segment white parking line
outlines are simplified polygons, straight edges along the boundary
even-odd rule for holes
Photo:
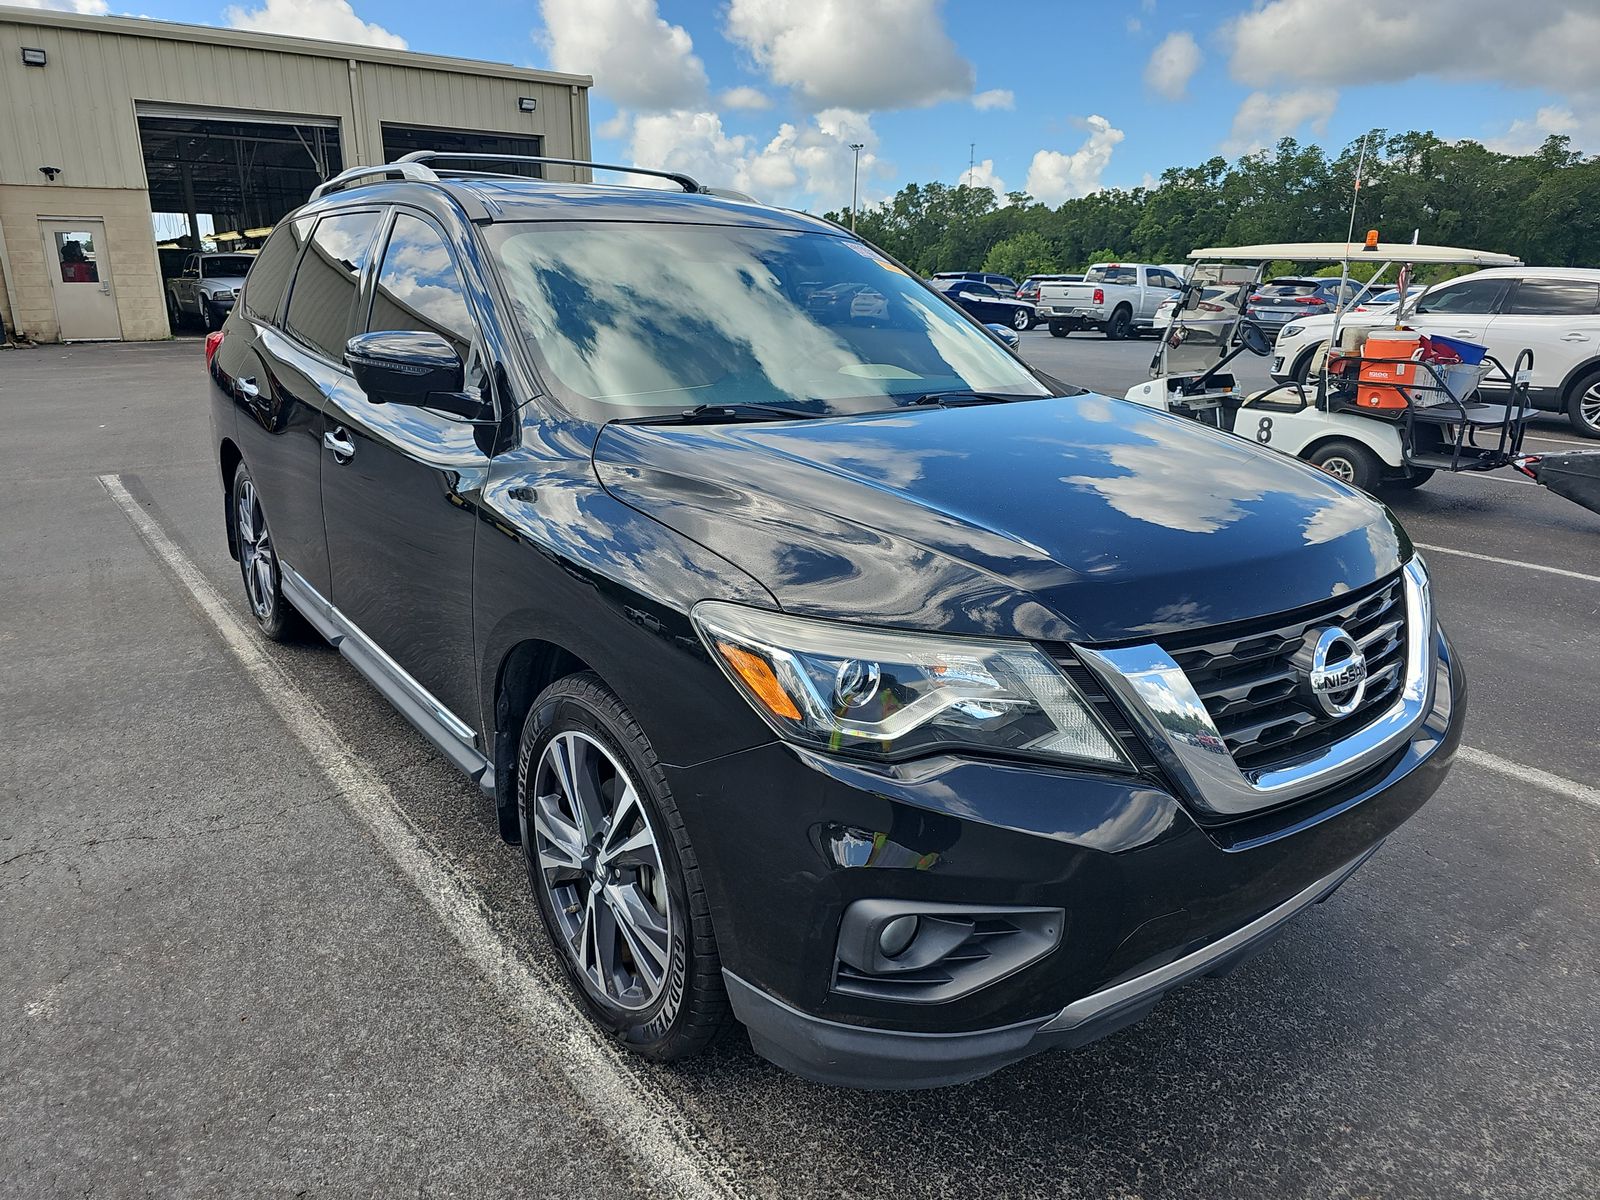
[[[1600,790],[1593,787],[1505,759],[1491,753],[1471,747],[1463,746],[1457,750],[1458,758],[1467,763],[1544,789],[1596,808],[1600,808]]]
[[[116,474],[97,477],[148,547],[170,570],[270,704],[389,857],[430,906],[473,965],[538,1032],[550,1058],[602,1127],[607,1128],[663,1192],[693,1200],[703,1197],[737,1198],[742,1192],[704,1150],[679,1108],[644,1075],[632,1071],[551,981],[522,961],[496,932],[469,887],[455,875],[439,849],[403,814],[391,790],[346,746],[331,722],[264,649],[260,640],[232,610],[189,557],[134,499]]]
[[[1433,553],[1439,553],[1502,565],[1573,578],[1589,582],[1600,583],[1600,576],[1521,560],[1504,558],[1430,544],[1420,543],[1413,543],[1417,548]]]

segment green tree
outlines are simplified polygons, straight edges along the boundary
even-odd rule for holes
[[[1059,272],[1060,266],[1053,246],[1040,232],[1026,230],[995,243],[989,250],[983,262],[981,270],[1006,275],[1019,281],[1030,275]]]

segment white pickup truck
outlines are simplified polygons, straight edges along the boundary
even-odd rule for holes
[[[1038,305],[1040,319],[1047,321],[1051,334],[1060,338],[1079,329],[1102,329],[1108,339],[1124,339],[1153,328],[1158,307],[1179,293],[1183,282],[1170,269],[1152,264],[1097,263],[1089,268],[1081,283],[1042,283]]]

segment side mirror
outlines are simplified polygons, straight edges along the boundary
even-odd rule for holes
[[[1009,326],[991,323],[984,326],[987,330],[1008,349],[1015,351],[1020,344],[1020,338],[1016,331]]]
[[[390,403],[431,408],[472,420],[491,416],[485,403],[463,392],[464,366],[454,346],[439,333],[411,330],[369,332],[351,338],[346,345],[346,360],[358,383],[373,403]]]
[[[1197,286],[1184,289],[1182,304],[1183,311],[1191,311],[1197,309],[1201,301],[1201,289]]]
[[[1252,324],[1245,324],[1241,332],[1240,339],[1242,346],[1251,353],[1261,357],[1271,354],[1272,346],[1259,326]]]

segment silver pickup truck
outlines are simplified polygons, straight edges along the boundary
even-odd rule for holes
[[[1176,295],[1183,284],[1176,274],[1164,267],[1151,264],[1099,263],[1091,266],[1080,283],[1045,282],[1041,285],[1038,306],[1040,318],[1048,323],[1051,334],[1060,338],[1080,329],[1101,329],[1110,340],[1127,338],[1153,328],[1158,307]]]

